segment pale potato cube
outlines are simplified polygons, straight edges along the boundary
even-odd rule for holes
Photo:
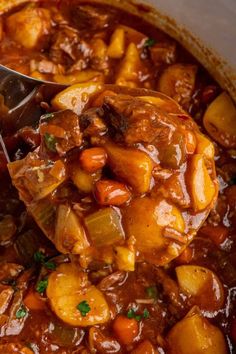
[[[56,74],[52,77],[54,81],[63,85],[73,85],[81,83],[92,82],[94,82],[102,84],[104,83],[104,74],[99,71],[92,70],[90,69],[86,69],[88,70],[76,71],[70,74],[65,75],[63,74]]]
[[[198,154],[202,154],[205,158],[209,159],[213,159],[214,157],[215,151],[213,143],[204,135],[199,133],[197,135],[196,133],[197,144],[196,153]]]
[[[24,9],[9,16],[6,20],[6,27],[7,31],[12,39],[24,47],[28,49],[34,48],[38,46],[43,46],[44,42],[45,36],[49,34],[51,29],[51,21],[50,14],[49,10],[42,8],[29,8]]]
[[[127,84],[134,83],[134,84],[139,80],[138,76],[141,64],[141,63],[138,50],[135,44],[134,43],[130,43],[126,51],[125,56],[121,64],[116,80],[116,84],[119,85],[127,86]]]
[[[223,92],[210,104],[205,113],[203,119],[203,123],[206,130],[211,137],[226,148],[236,148],[236,108],[232,100],[229,95],[225,92]]]
[[[119,270],[128,271],[134,271],[135,269],[135,255],[134,251],[129,250],[127,247],[123,247],[119,246],[115,248],[116,254],[116,260],[117,266]]]
[[[78,270],[77,266],[70,263],[62,264],[55,271],[51,273],[48,279],[48,284],[46,293],[52,309],[59,318],[66,323],[73,326],[83,326],[81,327],[91,326],[104,323],[108,321],[110,317],[109,308],[104,296],[103,296],[102,292],[88,282],[86,274]],[[85,311],[82,310],[83,308],[83,304],[85,304]],[[80,308],[80,303],[82,307]]]
[[[102,86],[100,83],[92,82],[85,82],[83,83],[76,84],[67,88],[56,95],[51,102],[54,109],[59,110],[69,109],[73,110],[77,114],[81,114],[86,107],[92,95],[102,90]]]
[[[0,15],[7,12],[13,8],[17,6],[21,5],[28,2],[28,0],[1,0],[0,3]],[[37,0],[31,0],[31,3],[39,1]]]
[[[157,199],[146,197],[142,198],[135,198],[123,212],[123,218],[124,226],[127,237],[133,237],[135,240],[135,247],[137,250],[146,254],[151,253],[154,251],[161,251],[167,244],[173,242],[166,239],[163,235],[163,229],[168,226],[181,233],[184,232],[185,224],[181,212],[174,206],[170,204],[164,199]]]
[[[189,191],[192,199],[193,205],[195,211],[200,211],[211,205],[212,201],[213,201],[217,191],[216,187],[211,178],[205,164],[204,160],[203,155],[199,154],[195,154],[191,159],[189,163],[189,172],[188,181]]]
[[[194,314],[184,318],[180,321],[172,328],[167,336],[167,340],[168,346],[167,354],[223,354],[227,354],[226,343],[223,335],[221,331],[217,327],[213,325],[205,318],[198,314]]]
[[[110,44],[108,48],[107,55],[111,58],[115,59],[119,59],[124,55],[125,47],[125,33],[123,28],[119,28],[119,26],[114,32],[111,37],[111,39]]]
[[[114,173],[119,177],[129,184],[137,193],[146,193],[150,188],[151,181],[152,175],[153,163],[146,153],[142,152],[137,149],[130,148],[126,148],[110,143],[105,145],[104,146],[108,155],[108,164],[111,168]]]
[[[224,292],[222,284],[218,277],[210,270],[204,267],[193,265],[183,265],[176,268],[176,272],[179,285],[182,291],[193,298],[194,304],[199,306],[202,309],[210,311],[214,311],[218,310],[223,306],[224,300]]]

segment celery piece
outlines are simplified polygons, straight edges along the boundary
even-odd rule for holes
[[[88,233],[93,245],[97,247],[100,247],[112,245],[124,239],[124,233],[122,227],[119,213],[114,208],[108,207],[109,208],[102,209],[86,217],[85,218],[85,223]]]

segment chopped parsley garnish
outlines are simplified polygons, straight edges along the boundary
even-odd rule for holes
[[[132,308],[128,310],[127,314],[127,318],[131,319],[135,319],[137,321],[141,321],[143,319],[147,319],[149,316],[149,311],[145,308],[143,312],[143,314],[137,314],[135,309]]]
[[[150,314],[148,310],[145,308],[143,312],[143,318],[145,319],[149,318]]]
[[[16,314],[16,318],[19,319],[23,318],[27,315],[27,311],[25,307],[23,305],[17,310]]]
[[[146,293],[148,297],[152,299],[157,300],[158,296],[158,292],[156,287],[155,285],[153,286],[147,287],[146,289]]]
[[[84,317],[88,314],[91,309],[87,301],[83,301],[79,303],[76,308],[79,310],[82,316],[83,317]]]
[[[42,293],[45,291],[48,285],[48,279],[44,279],[44,280],[39,281],[36,286],[36,291],[41,294]]]
[[[56,264],[52,261],[46,261],[48,262],[44,262],[43,265],[43,266],[49,270],[55,270],[56,268]]]
[[[50,270],[55,270],[56,268],[56,264],[52,261],[46,261],[46,256],[40,251],[38,251],[34,253],[34,258],[35,262],[40,263],[46,268]]]
[[[156,44],[156,40],[152,38],[149,38],[145,41],[144,46],[145,47],[151,47],[155,45]]]
[[[34,258],[35,262],[39,263],[43,263],[45,260],[45,255],[40,251],[36,251],[34,254]]]
[[[56,146],[57,140],[53,134],[45,133],[44,136],[44,141],[46,146],[48,150],[52,152],[56,152]]]

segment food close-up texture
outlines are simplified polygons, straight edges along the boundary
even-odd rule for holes
[[[46,95],[39,91],[36,102],[42,113],[39,120],[29,117],[32,123],[19,128],[9,121],[9,108],[4,96],[0,94],[0,130],[6,150],[0,153],[0,353],[41,354],[47,353],[70,354],[117,354],[233,354],[236,345],[236,108],[230,96],[181,44],[141,18],[115,7],[99,3],[75,1],[43,1],[5,0],[0,3],[0,64],[38,80],[60,84],[55,93]]]

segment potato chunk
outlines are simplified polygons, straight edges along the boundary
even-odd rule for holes
[[[130,43],[126,51],[125,56],[122,62],[119,70],[117,75],[116,82],[117,85],[133,87],[137,87],[139,84],[139,76],[141,71],[142,73],[145,69],[142,64],[137,47],[134,43]]]
[[[107,55],[111,58],[118,59],[122,57],[124,53],[125,47],[125,33],[123,28],[119,28],[119,26],[114,32],[112,35],[110,44],[108,48]]]
[[[52,272],[48,279],[47,295],[52,309],[61,320],[70,325],[75,326],[91,326],[104,323],[108,321],[110,317],[108,305],[101,291],[100,291],[88,282],[86,274],[78,270],[76,266],[70,263],[65,264],[61,264],[56,271]],[[86,304],[86,311],[82,311],[79,305],[82,303]]]
[[[7,30],[12,39],[27,49],[31,49],[37,47],[43,47],[45,38],[48,35],[51,29],[51,22],[50,13],[47,9],[41,8],[26,8],[22,10],[11,15],[7,18],[6,23]]]
[[[227,148],[236,148],[236,108],[233,102],[227,93],[223,92],[210,104],[204,115],[203,119],[203,123],[205,128],[210,136],[223,146]]]
[[[173,228],[178,233],[184,233],[185,224],[182,216],[179,210],[174,206],[170,204],[165,200],[160,198],[157,199],[146,197],[144,198],[135,198],[124,211],[123,218],[125,230],[127,237],[133,237],[135,240],[135,248],[146,255],[147,260],[150,260],[149,255],[154,254],[152,261],[157,263],[161,262],[161,258],[157,256],[158,252],[166,251],[166,248],[172,241],[165,237],[163,233],[165,227]]]
[[[1,0],[0,3],[0,15],[1,15],[6,12],[7,12],[13,8],[17,6],[21,5],[28,2],[28,0]],[[37,2],[37,0],[31,0],[31,2]]]
[[[198,154],[202,154],[205,158],[209,159],[213,159],[214,157],[215,151],[213,143],[205,136],[205,135],[197,133],[199,134],[196,134],[197,144],[196,153]]]
[[[171,65],[164,70],[158,81],[157,90],[171,97],[175,100],[182,106],[185,108],[188,108],[191,98],[195,84],[196,75],[197,69],[195,65],[179,64],[180,63]]]
[[[203,156],[200,154],[196,154],[191,158],[189,166],[189,176],[188,181],[189,187],[189,191],[191,195],[193,203],[193,207],[195,211],[199,211],[204,209],[212,203],[216,194],[216,187],[211,178],[205,165]]]
[[[133,188],[135,192],[140,193],[145,193],[149,190],[152,176],[153,163],[146,153],[133,148],[128,149],[111,143],[108,143],[104,145],[108,155],[108,164],[111,168],[114,173],[120,178],[126,182]]]
[[[167,337],[168,347],[168,354],[211,354],[227,354],[226,344],[222,333],[217,327],[212,325],[204,318],[198,314],[194,314],[186,317],[177,323],[170,331]]]
[[[102,87],[99,83],[91,82],[86,82],[82,83],[76,84],[67,88],[59,93],[53,98],[52,103],[53,107],[57,110],[71,109],[77,114],[81,114],[88,103],[91,96],[96,93],[100,91]]]
[[[209,311],[214,311],[218,310],[223,306],[224,298],[224,293],[222,285],[218,277],[210,270],[206,268],[194,265],[184,265],[176,268],[176,272],[178,281],[180,287],[185,293],[193,298],[193,302],[197,305],[202,309]]]

